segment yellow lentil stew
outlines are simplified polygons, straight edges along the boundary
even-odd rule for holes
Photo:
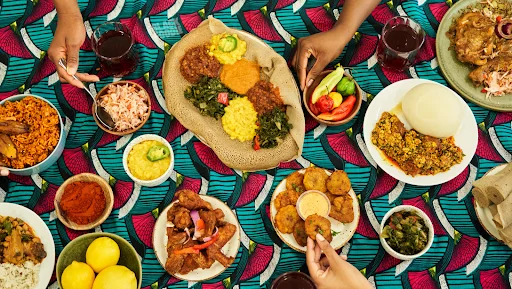
[[[413,129],[408,131],[397,116],[393,115],[388,112],[384,112],[373,131],[371,137],[372,143],[376,146],[394,163],[403,170],[406,174],[414,176],[419,175],[434,175],[438,173],[447,171],[453,166],[460,163],[465,155],[459,147],[455,145],[453,137],[442,139],[420,134]]]

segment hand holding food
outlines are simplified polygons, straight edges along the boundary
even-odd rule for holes
[[[311,238],[307,238],[306,264],[307,264],[310,274],[318,289],[351,289],[355,288],[362,289],[369,289],[373,288],[366,278],[352,265],[346,261],[346,256],[342,256],[338,255],[328,242],[324,239],[322,235],[319,234],[315,236],[316,242]],[[326,255],[322,258],[322,252]]]

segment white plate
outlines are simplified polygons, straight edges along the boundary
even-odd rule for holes
[[[355,232],[360,218],[360,212],[358,198],[351,187],[349,194],[352,198],[353,203],[354,219],[351,223],[342,223],[330,217],[326,217],[331,223],[331,230],[339,232],[330,243],[336,250],[342,247],[351,239]],[[270,209],[272,224],[276,232],[283,242],[285,242],[288,246],[297,251],[304,253],[306,252],[306,246],[300,246],[296,241],[293,234],[283,234],[276,228],[274,224],[277,211],[274,204],[275,199],[278,194],[286,190],[286,177],[275,189],[272,196]],[[305,173],[305,169],[299,170],[299,172],[303,174]],[[331,175],[331,171],[325,170],[328,175]]]
[[[27,223],[35,232],[36,236],[40,238],[45,250],[47,254],[40,266],[39,277],[39,283],[32,289],[43,289],[47,288],[53,273],[55,261],[55,247],[52,235],[46,224],[44,222],[38,215],[28,208],[16,204],[10,203],[0,202],[0,215],[5,216],[15,217],[20,219]]]
[[[404,124],[407,129],[411,129],[410,125],[407,121],[401,110],[393,110],[400,103],[407,92],[414,87],[420,84],[427,83],[432,83],[438,85],[442,85],[432,81],[421,79],[407,79],[391,84],[378,93],[371,102],[365,115],[363,128],[364,134],[364,139],[371,156],[379,166],[387,173],[394,178],[409,184],[421,186],[429,186],[441,184],[451,180],[463,172],[470,162],[475,153],[478,141],[478,130],[475,118],[471,110],[461,97],[451,90],[450,90],[457,98],[463,107],[464,113],[464,118],[458,131],[454,137],[456,145],[462,149],[464,156],[460,164],[454,165],[450,170],[434,175],[418,175],[414,177],[406,174],[398,167],[389,162],[382,151],[372,144],[371,139],[371,134],[383,112],[388,112],[393,111]]]
[[[487,207],[480,207],[475,199],[474,204],[476,214],[479,221],[482,226],[490,236],[501,242],[505,242],[504,241],[499,234],[499,232],[493,220],[493,217],[489,208]],[[498,173],[506,167],[506,163],[493,168],[487,172],[484,176],[493,175]]]
[[[220,200],[212,196],[200,195],[202,199],[210,203],[214,210],[218,208],[222,210],[225,216],[224,219],[227,222],[236,225],[237,230],[229,242],[222,248],[222,252],[228,257],[236,257],[240,246],[240,226],[237,218],[230,208]],[[168,256],[166,247],[168,241],[166,232],[167,212],[176,202],[176,201],[172,203],[161,212],[156,222],[153,234],[153,246],[156,256],[163,268],[165,268],[165,264]],[[209,269],[197,269],[192,271],[185,275],[177,273],[172,275],[175,277],[182,280],[198,282],[211,279],[219,275],[228,268],[216,261]]]

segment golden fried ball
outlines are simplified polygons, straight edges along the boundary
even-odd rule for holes
[[[351,183],[349,178],[345,171],[341,170],[337,170],[331,174],[327,180],[327,181],[326,185],[329,192],[335,195],[342,195],[346,194],[350,191],[351,187]]]
[[[300,216],[298,214],[295,206],[289,205],[282,208],[280,209],[276,215],[275,220],[275,224],[277,228],[280,232],[285,234],[289,234],[293,232],[294,225],[300,220]]]
[[[326,182],[328,178],[328,176],[325,170],[317,167],[311,167],[306,169],[306,171],[304,175],[304,185],[307,191],[308,190],[317,190],[322,192],[326,192],[327,191]]]

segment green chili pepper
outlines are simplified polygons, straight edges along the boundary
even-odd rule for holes
[[[224,52],[230,52],[236,49],[238,40],[233,36],[229,35],[231,36],[227,36],[219,40],[219,44],[218,46],[219,50],[223,51]]]
[[[346,96],[353,95],[355,92],[355,84],[353,80],[348,78],[349,77],[343,77],[339,83],[337,85],[337,92],[341,94],[343,95],[341,96]]]
[[[147,154],[147,159],[152,162],[153,162],[167,158],[170,154],[170,151],[168,147],[163,145],[155,145],[150,148]]]
[[[3,227],[4,229],[7,233],[9,236],[12,232],[12,223],[10,221],[6,220],[3,223]]]

